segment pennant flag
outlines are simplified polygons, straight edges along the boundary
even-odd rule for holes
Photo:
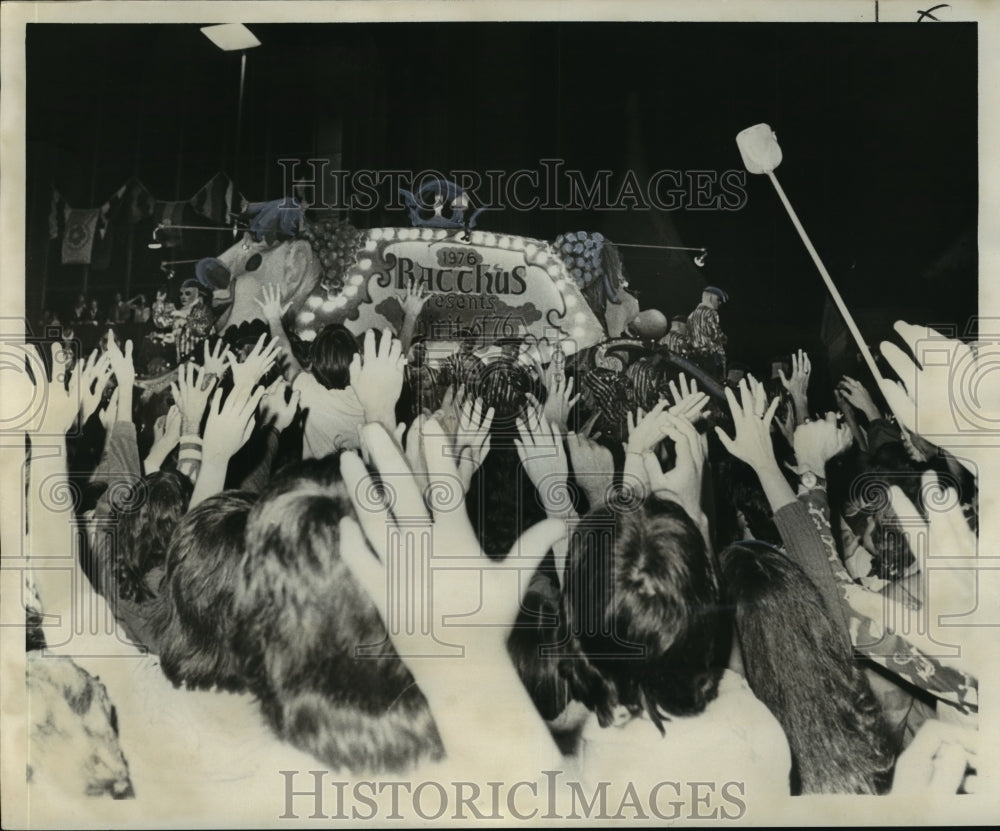
[[[234,193],[234,185],[225,173],[219,172],[201,188],[190,201],[191,207],[202,216],[221,224],[228,223],[232,209]]]
[[[49,224],[49,234],[50,240],[58,239],[62,236],[65,230],[65,226],[66,212],[69,207],[65,200],[59,192],[53,188],[48,222]]]
[[[126,220],[130,223],[134,224],[152,215],[154,208],[154,198],[141,182],[132,177],[125,185],[125,192],[122,198],[122,202],[126,215]]]
[[[128,182],[116,190],[115,192],[101,208],[101,218],[102,228],[107,228],[109,223],[116,220],[119,212],[124,206],[129,187]]]
[[[111,261],[113,242],[113,227],[104,214],[101,208],[102,213],[98,220],[97,231],[94,242],[90,266],[92,271],[104,271],[108,269]]]
[[[189,202],[183,201],[156,201],[153,211],[153,217],[156,222],[164,226],[158,233],[158,238],[164,247],[177,247],[181,245],[183,240],[181,231],[174,231],[166,230],[172,225],[184,225],[184,211]]]
[[[66,217],[66,228],[63,236],[62,257],[62,264],[90,264],[97,225],[100,215],[100,208],[90,209],[68,209]]]

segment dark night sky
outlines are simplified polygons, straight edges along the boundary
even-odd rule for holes
[[[341,154],[342,169],[539,169],[539,158],[563,158],[568,168],[639,172],[640,180],[659,169],[723,171],[742,168],[734,137],[742,128],[765,121],[775,128],[785,156],[777,175],[850,306],[861,309],[866,334],[875,339],[901,310],[928,321],[964,321],[976,306],[977,136],[977,37],[975,24],[539,24],[251,25],[263,45],[249,53],[240,163],[234,163],[238,57],[217,51],[192,25],[28,25],[28,302],[40,303],[39,287],[48,272],[50,304],[80,290],[82,267],[61,267],[55,242],[46,256],[48,196],[53,185],[76,207],[98,206],[132,174],[161,199],[188,198],[219,169],[230,172],[251,201],[281,196],[279,158]],[[725,286],[733,299],[722,315],[734,351],[754,362],[796,345],[816,347],[824,294],[822,283],[766,177],[749,177],[747,203],[740,211],[500,211],[483,216],[480,227],[551,239],[566,230],[600,230],[615,241],[707,246],[707,268],[697,271],[685,257],[623,248],[627,273],[644,302],[674,315],[695,305],[703,281]],[[150,225],[134,230],[132,289],[158,283],[160,253],[145,250]],[[172,258],[195,258],[216,253],[226,241],[211,234],[190,234]],[[109,271],[89,275],[92,291],[108,292],[124,280],[124,257],[118,249]],[[404,213],[353,213],[356,225],[408,224]]]

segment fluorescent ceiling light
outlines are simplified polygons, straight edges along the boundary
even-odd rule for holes
[[[260,42],[246,26],[240,23],[232,23],[202,27],[201,32],[213,42],[216,46],[225,51],[234,51],[252,48],[259,46]]]

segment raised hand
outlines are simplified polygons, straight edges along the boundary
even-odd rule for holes
[[[547,397],[542,411],[545,419],[561,434],[565,434],[568,428],[568,421],[570,413],[579,400],[580,395],[573,396],[573,391],[575,379],[571,377],[567,382],[565,374],[561,371],[551,372],[553,366],[557,364],[554,360],[550,366],[551,375],[547,379]]]
[[[779,374],[782,385],[794,396],[806,397],[807,393],[809,378],[811,371],[811,363],[808,356],[802,349],[798,349],[796,353],[791,354],[792,370],[790,379],[784,375],[783,368],[779,368]]]
[[[396,425],[395,406],[402,389],[405,365],[405,359],[400,341],[387,329],[382,332],[377,348],[375,331],[371,330],[366,331],[362,354],[355,354],[350,365],[350,384],[361,403],[367,423],[379,422],[383,424],[391,434]]]
[[[596,412],[581,428],[578,432],[569,432],[566,441],[576,481],[586,494],[591,508],[605,504],[608,491],[613,482],[614,472],[614,462],[611,450],[598,443],[596,439],[601,433],[592,435],[593,428],[600,414]]]
[[[224,403],[222,400],[223,389],[216,389],[210,405],[203,435],[203,458],[227,462],[246,442],[252,434],[255,423],[255,412],[266,391],[262,386],[255,389],[242,386],[232,388]]]
[[[405,316],[415,318],[419,316],[430,295],[423,283],[419,283],[414,279],[411,278],[401,302],[401,305]]]
[[[648,414],[639,409],[635,415],[628,413],[628,439],[625,445],[626,453],[641,455],[652,451],[662,440],[666,434],[664,414],[668,403],[665,398],[657,403]]]
[[[181,414],[179,409],[176,404],[170,407],[166,415],[162,417],[162,423],[159,418],[156,423],[159,428],[157,435],[157,428],[154,427],[155,440],[159,442],[171,443],[171,447],[177,444],[181,436]]]
[[[279,378],[267,388],[260,404],[260,422],[262,426],[270,426],[278,432],[282,432],[293,422],[299,408],[300,390],[294,390],[288,396],[289,385],[283,379]]]
[[[377,607],[398,652],[424,692],[453,690],[455,662],[450,654],[440,663],[432,657],[412,658],[427,653],[427,634],[416,627],[402,626],[399,607],[388,608],[387,587],[398,563],[391,542],[412,535],[416,522],[430,523],[433,530],[429,567],[433,584],[433,608],[429,606],[431,592],[403,590],[403,600],[418,607],[403,610],[412,620],[455,620],[455,628],[448,627],[449,640],[461,637],[466,664],[475,667],[494,666],[505,659],[509,628],[518,614],[522,588],[529,582],[518,578],[519,571],[529,577],[549,549],[565,532],[560,523],[544,521],[525,531],[503,563],[494,563],[484,555],[464,509],[451,503],[442,507],[432,499],[429,510],[421,489],[397,444],[381,424],[369,424],[362,427],[362,439],[382,480],[391,483],[394,494],[393,503],[371,498],[370,474],[356,454],[346,451],[341,457],[341,468],[363,535],[353,519],[342,519],[340,555]],[[431,418],[424,424],[424,455],[431,484],[449,487],[458,473],[443,431]],[[475,558],[481,567],[464,575],[459,570],[439,568],[454,557]],[[460,619],[473,613],[495,625],[462,627]],[[449,590],[453,583],[467,583],[470,575],[481,591]],[[417,587],[427,576],[418,569],[405,572]]]
[[[225,374],[228,357],[231,353],[229,347],[219,338],[210,350],[208,339],[203,343],[202,384],[211,384],[218,381]]]
[[[675,465],[668,471],[664,472],[655,454],[647,454],[643,458],[651,490],[659,496],[671,499],[681,505],[696,524],[707,534],[707,522],[701,507],[701,495],[704,466],[707,454],[707,445],[689,419],[665,412],[664,417],[666,434],[673,440],[675,447]]]
[[[793,439],[793,447],[800,472],[808,470],[823,477],[827,462],[850,447],[853,439],[849,426],[839,424],[836,413],[828,412],[823,419],[812,420],[798,426],[795,431]]]
[[[457,387],[447,386],[438,409],[432,414],[434,418],[440,425],[445,434],[453,438],[457,433],[462,402],[467,398],[464,384]]]
[[[106,433],[111,431],[112,428],[118,420],[120,403],[121,387],[116,387],[112,393],[106,405],[98,413],[99,419]]]
[[[708,395],[698,390],[697,381],[692,379],[689,385],[685,373],[680,373],[678,381],[669,380],[669,388],[674,404],[669,408],[668,412],[674,415],[686,418],[692,421],[696,421],[708,414],[704,408],[708,401]]]
[[[458,428],[454,438],[454,450],[458,458],[458,472],[462,481],[463,491],[467,494],[472,477],[482,464],[491,449],[490,430],[495,414],[494,408],[490,407],[483,413],[483,398],[478,398],[474,401],[467,399],[463,402],[459,416]]]
[[[170,385],[174,401],[180,411],[182,435],[198,435],[205,410],[214,385],[205,385],[199,376],[203,372],[195,363],[187,362],[178,366],[177,379]]]
[[[897,486],[890,487],[890,504],[925,580],[927,596],[923,597],[922,609],[911,609],[899,604],[891,604],[883,595],[863,590],[847,590],[847,601],[857,613],[869,618],[881,628],[902,632],[907,639],[942,662],[977,677],[982,669],[981,656],[975,655],[967,642],[958,655],[951,655],[935,641],[933,628],[928,632],[926,621],[929,610],[933,622],[945,617],[961,616],[974,610],[979,602],[976,566],[933,568],[933,579],[927,579],[928,557],[966,559],[978,556],[978,541],[963,515],[957,492],[941,486],[934,471],[925,471],[920,485],[927,511],[926,519]],[[917,641],[922,632],[928,639],[926,646]]]
[[[175,404],[171,406],[167,413],[157,419],[154,425],[154,441],[143,463],[143,468],[146,475],[158,470],[164,460],[179,442],[181,437],[182,417],[179,407]]]
[[[261,298],[254,297],[255,301],[260,308],[265,319],[270,324],[280,324],[282,316],[290,307],[290,303],[281,304],[281,291],[278,285],[271,283],[264,285],[261,289]]]
[[[979,741],[978,731],[932,718],[924,721],[911,742],[899,756],[895,765],[891,792],[893,796],[906,795],[923,798],[930,796],[948,796],[956,794],[960,788],[966,793],[976,793],[976,773],[966,774],[969,767],[976,771]]]
[[[774,423],[785,439],[790,447],[793,447],[795,428],[795,416],[793,407],[790,403],[785,409],[784,416],[775,419]]]
[[[769,407],[764,408],[765,401],[760,394],[754,394],[746,378],[739,383],[740,402],[727,386],[724,391],[729,405],[735,428],[735,437],[731,438],[719,427],[715,427],[716,433],[723,445],[732,455],[750,465],[759,473],[764,469],[777,466],[770,434],[770,426],[779,402],[777,397],[772,400]]]
[[[239,362],[233,354],[229,353],[226,357],[232,372],[234,387],[252,389],[257,383],[274,365],[281,351],[280,341],[275,338],[271,338],[266,334],[262,334],[253,348],[243,361]]]
[[[989,363],[994,357],[990,349],[977,352],[959,340],[949,339],[932,329],[897,321],[894,327],[912,353],[920,359],[925,352],[933,357],[919,366],[894,343],[882,342],[880,351],[903,382],[897,384],[885,379],[879,379],[879,386],[887,402],[901,425],[951,453],[975,475],[989,457],[988,449],[996,444],[992,428],[992,415],[1000,410],[1000,385],[993,382],[979,384],[973,392],[968,379],[977,380],[989,373]],[[973,407],[970,399],[975,393],[979,396]],[[977,428],[983,441],[977,445]]]
[[[568,461],[562,438],[535,408],[529,408],[524,417],[515,420],[520,438],[514,441],[525,470],[538,492],[541,503],[549,516],[565,516],[573,511],[566,485],[568,474]]]
[[[79,412],[82,381],[82,373],[70,373],[67,383],[67,359],[62,344],[54,342],[51,346],[51,357],[52,363],[51,380],[47,377],[40,354],[32,354],[24,344],[9,344],[18,350],[19,357],[28,357],[34,377],[34,398],[44,403],[38,409],[38,416],[31,421],[30,431],[43,435],[64,435],[74,423]],[[15,369],[18,381],[28,376],[22,367]]]
[[[341,471],[358,519],[343,518],[340,525],[340,556],[376,606],[394,646],[427,699],[448,758],[466,770],[474,766],[480,773],[497,774],[561,762],[560,754],[509,659],[506,648],[511,626],[519,613],[523,592],[548,549],[566,534],[562,522],[542,521],[524,532],[505,559],[494,563],[482,551],[463,505],[430,500],[430,510],[393,437],[379,424],[364,425],[361,436],[383,482],[392,483],[394,494],[391,507],[371,486],[371,476],[355,453],[341,455]],[[451,488],[457,472],[449,455],[443,429],[429,420],[424,437],[430,483],[438,491]],[[506,739],[503,747],[483,757],[481,725],[487,722]],[[485,684],[492,692],[490,697],[455,695],[465,683]],[[502,697],[505,707],[496,708],[494,696]],[[390,605],[388,587],[395,587]]]
[[[86,422],[97,409],[102,399],[104,390],[112,373],[111,361],[107,354],[102,354],[96,348],[90,355],[79,370],[80,374],[80,413],[82,422]]]
[[[424,442],[423,429],[425,424],[431,417],[424,414],[418,414],[407,428],[402,424],[397,427],[396,436],[397,443],[403,450],[406,461],[413,476],[422,493],[427,493],[428,481],[427,466],[424,456]],[[368,450],[362,440],[361,445],[363,456],[368,454]],[[366,464],[370,464],[370,458],[366,458]],[[405,428],[400,436],[400,428]]]
[[[848,403],[865,414],[869,421],[873,421],[882,417],[881,413],[866,387],[858,381],[845,375],[841,379],[837,386],[837,390]]]
[[[126,341],[124,351],[120,349],[111,331],[109,331],[107,341],[107,354],[111,364],[112,371],[116,378],[120,393],[117,416],[118,420],[131,421],[133,391],[135,379],[135,370],[133,360],[133,345],[131,340]]]

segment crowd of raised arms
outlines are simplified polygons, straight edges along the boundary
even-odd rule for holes
[[[978,669],[972,654],[942,655],[930,632],[900,623],[928,613],[926,554],[975,555],[977,486],[969,451],[931,445],[915,428],[932,423],[946,382],[911,358],[918,340],[934,336],[955,361],[970,349],[923,327],[897,322],[898,344],[882,343],[881,356],[904,383],[841,378],[831,392],[842,412],[814,412],[811,358],[799,349],[780,379],[763,385],[750,374],[710,395],[669,363],[650,358],[627,372],[582,378],[559,345],[511,339],[487,362],[469,345],[432,367],[411,327],[356,335],[333,324],[305,344],[286,333],[277,288],[258,300],[268,331],[238,347],[211,336],[180,366],[169,388],[144,396],[137,386],[132,344],[108,333],[91,355],[74,356],[59,342],[28,360],[26,400],[46,400],[30,430],[25,542],[31,560],[29,616],[47,625],[29,628],[29,694],[34,695],[28,780],[38,793],[107,795],[169,805],[174,818],[197,817],[209,797],[231,821],[259,817],[259,799],[281,812],[291,780],[296,794],[311,789],[311,769],[367,778],[456,769],[469,781],[537,781],[544,771],[561,770],[580,782],[610,782],[608,797],[665,782],[738,782],[740,797],[810,794],[959,793],[975,791]],[[958,614],[975,607],[975,572],[941,570],[933,586]],[[70,626],[71,619],[106,615],[114,626]],[[403,309],[419,313],[424,293],[411,287]],[[52,497],[61,483],[71,485],[72,504]],[[74,713],[88,742],[72,742]],[[296,796],[299,813],[310,814],[314,801]],[[85,686],[97,703],[75,707]]]

